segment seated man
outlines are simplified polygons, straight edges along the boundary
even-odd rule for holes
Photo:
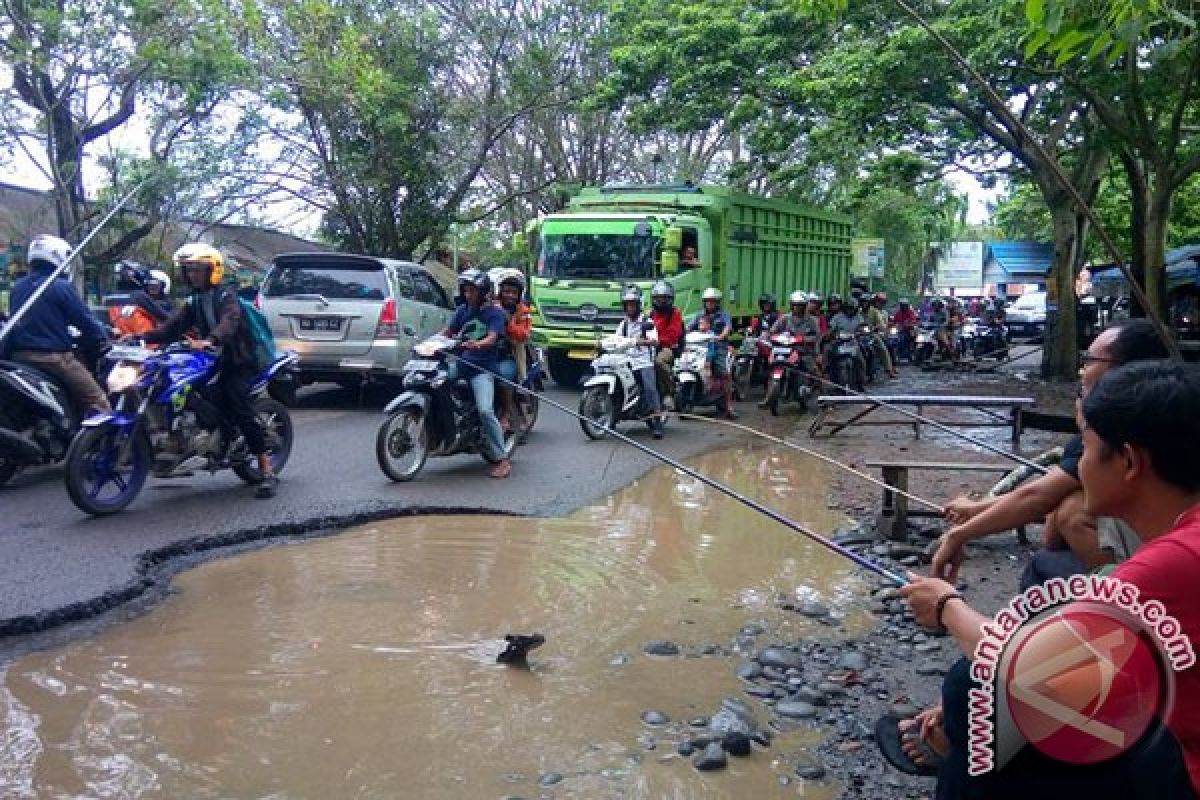
[[[1076,436],[1066,446],[1061,464],[1007,494],[975,502],[963,496],[947,503],[945,513],[952,526],[942,537],[933,559],[933,576],[954,582],[961,564],[964,545],[971,540],[1004,532],[1046,518],[1043,549],[1036,553],[1022,576],[1022,588],[1041,583],[1052,577],[1076,574],[1129,557],[1131,548],[1128,532],[1112,521],[1101,521],[1104,536],[1100,538],[1096,519],[1085,511],[1077,467],[1082,454],[1082,437]],[[1168,355],[1151,322],[1141,319],[1127,320],[1104,331],[1093,342],[1081,361],[1081,392],[1085,395],[1110,368],[1135,361],[1164,358]]]
[[[1172,639],[1200,642],[1200,595],[1194,588],[1200,569],[1200,471],[1195,470],[1195,454],[1200,451],[1200,374],[1194,366],[1157,360],[1114,368],[1098,381],[1082,403],[1085,448],[1080,467],[1086,513],[1117,517],[1134,529],[1144,545],[1111,576],[1137,591],[1136,604],[1143,610],[1158,602],[1161,621],[1169,617],[1177,624]],[[1200,794],[1200,669],[1192,649],[1190,662],[1175,662],[1173,697],[1169,706],[1154,710],[1138,737],[1109,758],[1095,763],[1066,763],[1025,742],[997,741],[993,753],[1008,745],[1022,745],[1011,759],[978,778],[968,775],[969,690],[986,673],[971,669],[988,619],[970,607],[949,582],[916,576],[901,590],[922,627],[950,632],[966,656],[953,667],[943,683],[943,712],[926,715],[921,734],[939,756],[937,798],[1059,798],[1069,791],[1094,799],[1147,797],[1192,800]],[[1079,716],[1102,713],[1100,707],[1090,711],[1095,695],[1085,685],[1089,672],[1059,673],[1057,697]],[[1139,681],[1112,682],[1099,702],[1105,708],[1136,708],[1145,701]],[[1082,645],[1095,651],[1099,644],[1088,639],[1087,629],[1076,629]],[[1079,727],[1079,748],[1087,746]]]

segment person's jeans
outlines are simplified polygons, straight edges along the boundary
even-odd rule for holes
[[[635,373],[643,394],[645,408],[652,412],[665,410],[658,391],[655,367],[651,366],[640,369]]]
[[[1071,550],[1054,550],[1043,548],[1036,552],[1027,564],[1021,575],[1019,589],[1024,591],[1036,585],[1040,585],[1053,578],[1066,578],[1079,574],[1086,574],[1088,570],[1083,561]]]
[[[495,383],[491,373],[468,367],[463,369],[457,361],[448,366],[448,376],[451,381],[456,380],[460,374],[469,381],[479,416],[483,435],[483,445],[488,451],[488,455],[497,460],[504,457],[504,440],[502,430],[495,412]]]

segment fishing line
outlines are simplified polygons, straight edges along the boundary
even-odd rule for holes
[[[875,485],[920,503],[941,514],[945,512],[944,507],[880,480],[823,454],[740,423],[692,414],[675,412],[674,415],[681,419],[686,419],[727,426],[741,430],[775,443],[803,453],[839,468]]]
[[[470,364],[454,353],[447,353],[448,356],[474,369],[482,369],[495,379],[519,392],[529,395],[579,420],[590,424],[617,439],[735,500],[782,525],[786,528],[878,575],[901,587],[908,583],[906,578],[841,545],[822,536],[765,505],[748,497],[717,480],[705,476],[677,460],[641,443],[610,427],[601,425],[541,393],[520,385],[489,369]]]
[[[129,200],[148,183],[158,178],[150,177],[140,182],[124,196],[118,202],[88,234],[81,242],[67,257],[62,264],[51,273],[49,277],[38,286],[27,300],[10,318],[0,331],[0,343],[6,338],[41,296],[52,286],[54,281],[59,277],[91,241]]]

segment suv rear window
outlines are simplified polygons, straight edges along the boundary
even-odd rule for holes
[[[389,291],[386,273],[383,268],[371,269],[356,265],[351,268],[344,268],[333,265],[307,264],[303,265],[276,265],[267,277],[262,288],[265,297],[285,297],[297,295],[319,295],[329,300],[383,300],[388,296]]]

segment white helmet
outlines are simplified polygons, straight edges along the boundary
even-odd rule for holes
[[[797,290],[791,293],[789,297],[789,305],[794,305],[799,304],[806,305],[808,301],[808,296],[805,292]]]
[[[489,270],[489,276],[497,290],[506,283],[511,283],[516,285],[523,296],[526,288],[525,278],[523,274],[520,270],[513,268],[500,267]]]
[[[159,270],[151,270],[149,274],[150,278],[162,284],[163,288],[163,292],[165,295],[170,293],[172,285],[171,279],[165,271]]]
[[[719,302],[721,301],[723,296],[721,290],[711,287],[705,290],[702,295],[702,301],[709,300],[715,300]]]
[[[33,238],[28,246],[27,261],[32,267],[33,262],[40,261],[51,264],[54,269],[61,267],[71,255],[72,249],[71,245],[60,237],[49,235],[38,235]],[[68,279],[72,276],[68,269],[65,274]]]

